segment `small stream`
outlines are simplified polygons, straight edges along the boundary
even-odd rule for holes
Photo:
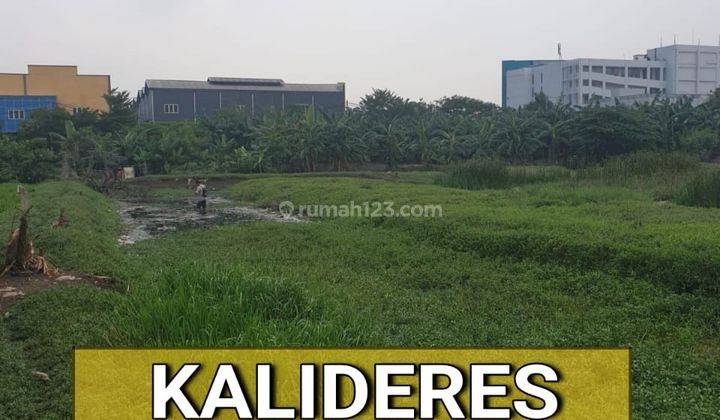
[[[195,208],[196,199],[164,200],[150,201],[146,200],[120,200],[119,214],[129,229],[117,240],[120,244],[127,245],[160,236],[167,233],[188,229],[208,228],[217,225],[245,223],[258,220],[291,223],[298,223],[300,219],[293,217],[284,217],[279,213],[264,209],[249,207],[231,207],[232,202],[221,197],[209,197],[207,201],[207,211],[203,214]]]

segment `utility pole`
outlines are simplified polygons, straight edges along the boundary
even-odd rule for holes
[[[560,102],[564,102],[565,100],[565,73],[562,56],[561,44],[559,41],[557,44],[557,52],[560,65],[561,69],[561,91]]]

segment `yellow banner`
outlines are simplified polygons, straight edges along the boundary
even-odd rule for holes
[[[512,418],[625,419],[630,417],[630,349],[76,349],[74,353],[74,414],[76,419],[225,418]]]

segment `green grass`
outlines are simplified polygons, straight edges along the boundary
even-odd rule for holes
[[[247,181],[230,190],[239,200],[272,207],[287,199],[298,205],[323,204],[344,204],[356,202],[393,200],[398,208],[402,204],[442,205],[444,217],[436,219],[381,219],[373,221],[411,232],[417,240],[438,242],[454,250],[472,252],[481,257],[509,257],[563,265],[574,268],[597,269],[625,276],[641,277],[679,291],[703,290],[717,295],[720,290],[717,279],[720,275],[720,229],[716,211],[690,209],[672,204],[655,202],[643,194],[619,187],[574,187],[562,184],[545,184],[498,191],[468,191],[448,189],[436,186],[417,186],[411,189],[392,182],[325,178],[308,181],[297,179],[274,179]]]
[[[210,186],[215,181],[235,180],[239,181],[256,179],[275,178],[320,178],[324,177],[337,178],[358,178],[379,179],[412,183],[425,183],[432,184],[435,180],[442,172],[434,170],[427,171],[353,171],[331,172],[297,173],[257,173],[249,174],[229,173],[225,174],[221,173],[195,173],[184,175],[152,175],[131,179],[125,183],[130,185],[137,184],[141,185],[149,183],[172,183],[176,185],[185,185],[186,181],[188,177],[194,177],[206,180]]]
[[[478,190],[490,188],[495,189],[507,188],[513,186],[535,183],[543,183],[570,179],[574,176],[573,172],[565,168],[557,166],[510,166],[499,160],[483,158],[455,163],[449,166],[446,173],[437,178],[437,184],[445,186],[473,190]]]
[[[636,153],[609,158],[601,164],[581,170],[578,177],[589,179],[599,179],[610,182],[623,183],[634,177],[641,177],[646,178],[661,174],[666,177],[685,173],[697,167],[700,160],[695,156],[677,152],[670,153],[654,152],[636,152]]]
[[[699,207],[720,208],[720,171],[716,168],[708,168],[698,172],[691,178],[686,183],[675,195],[675,201],[683,205]]]
[[[107,345],[105,337],[109,328],[109,315],[119,297],[116,293],[98,290],[87,286],[63,286],[29,295],[11,307],[8,316],[0,322],[0,390],[0,418],[70,418],[71,407],[72,347],[88,345],[96,346]],[[31,372],[35,370],[49,374],[50,380],[46,382],[32,377]]]
[[[77,183],[69,182],[48,182],[27,187],[31,209],[29,218],[31,232],[35,240],[36,248],[44,248],[50,261],[62,269],[69,270],[79,270],[100,275],[109,275],[116,271],[115,267],[121,265],[122,253],[115,240],[123,228],[120,218],[115,211],[115,205],[113,201]],[[1,184],[0,195],[0,232],[9,232],[11,221],[17,223],[19,200],[14,193],[14,185]],[[58,229],[52,229],[51,225],[58,217],[60,208],[64,208],[68,226]]]
[[[70,414],[71,348],[78,345],[103,345],[109,330],[108,320],[121,294],[89,287],[64,286],[29,295],[11,307],[7,316],[0,314],[0,390],[0,418],[68,418]],[[36,247],[44,249],[52,262],[63,270],[78,270],[98,274],[117,274],[122,271],[124,255],[116,243],[116,238],[122,227],[111,201],[79,184],[63,182],[49,182],[28,187],[31,208],[30,225]],[[11,221],[17,217],[19,200],[15,195],[15,185],[0,184],[0,232],[9,232]],[[51,224],[58,217],[60,207],[64,208],[69,223],[65,228],[51,229]],[[50,374],[50,381],[44,382],[31,377],[32,369]]]
[[[281,345],[360,344],[359,336],[343,325],[338,317],[329,318],[322,298],[308,293],[300,283],[280,277],[257,275],[248,271],[249,266],[240,262],[216,263],[187,262],[179,264],[173,259],[161,262],[163,268],[156,270],[148,277],[140,276],[134,292],[118,313],[118,324],[124,327],[118,331],[118,342],[142,346],[272,346]],[[154,247],[142,260],[160,260],[168,253],[188,261],[204,259],[199,256],[192,234],[177,239],[193,242],[189,248],[171,240],[162,242],[163,249]],[[350,337],[350,341],[341,341],[342,336]]]
[[[59,265],[122,277],[130,288],[127,294],[89,289],[77,296],[58,288],[30,297],[11,309],[18,314],[0,321],[0,383],[17,390],[12,407],[29,414],[56,412],[66,403],[67,382],[51,383],[50,406],[36,403],[39,384],[18,373],[34,366],[55,366],[54,376],[67,366],[66,350],[71,342],[148,346],[586,346],[631,346],[633,353],[633,413],[635,418],[709,418],[716,414],[720,395],[720,223],[720,210],[688,207],[654,200],[649,192],[599,180],[538,182],[501,189],[472,191],[433,185],[437,172],[344,176],[244,176],[222,193],[239,203],[273,208],[286,199],[299,204],[343,204],[393,200],[395,207],[405,204],[438,204],[443,206],[443,218],[329,218],[298,224],[259,222],[176,233],[121,249],[113,242],[120,225],[110,210],[114,204],[75,184],[41,184],[32,192],[35,202],[65,206],[72,223],[65,232],[45,229],[52,217],[39,215],[32,221],[46,236],[38,241]],[[181,194],[181,187],[157,185],[160,189],[149,194],[165,199]],[[63,322],[50,324],[45,318],[46,310],[59,310]],[[156,179],[133,181],[139,186]],[[35,348],[49,348],[46,355]]]
[[[177,346],[181,345],[420,346],[632,346],[634,361],[635,417],[656,418],[659,411],[671,418],[688,409],[696,418],[713,413],[720,377],[717,372],[719,299],[696,293],[674,293],[642,279],[626,278],[595,270],[582,270],[552,264],[495,257],[478,257],[475,253],[452,250],[439,243],[417,240],[413,234],[390,225],[329,220],[318,223],[287,225],[258,223],[213,229],[202,235],[186,232],[135,247],[137,261],[152,260],[163,266],[185,259],[204,261],[200,268],[178,267],[191,281],[172,277],[165,286],[190,283],[158,294],[154,288],[127,297],[134,310],[121,313],[117,324],[126,326],[135,344]],[[272,294],[256,285],[266,283],[275,289],[295,285],[282,304],[272,303],[276,317],[258,308],[255,303]],[[191,298],[206,312],[183,304]],[[294,310],[298,302],[305,302],[306,313]],[[236,289],[235,284],[244,285],[251,278],[256,284]],[[197,322],[203,329],[178,324]],[[234,266],[231,272],[220,268]]]

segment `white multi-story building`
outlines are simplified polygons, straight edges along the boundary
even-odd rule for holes
[[[574,106],[586,106],[595,98],[602,104],[646,102],[658,96],[676,97],[689,96],[698,102],[705,99],[716,89],[720,88],[720,47],[693,45],[673,45],[648,50],[646,54],[637,55],[631,60],[603,59],[581,59],[546,61],[504,62],[505,95],[502,105],[516,108],[530,103],[538,93],[542,92],[553,101],[560,100]],[[512,70],[505,63],[534,63],[525,66],[515,64]]]

